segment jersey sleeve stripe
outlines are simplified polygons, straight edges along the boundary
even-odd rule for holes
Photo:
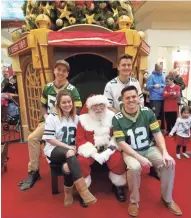
[[[55,132],[55,130],[49,130],[45,129],[44,132]]]
[[[46,99],[43,97],[41,97],[41,103],[46,104],[47,103],[47,99]]]
[[[110,101],[113,102],[113,99],[107,98],[109,102]]]
[[[80,101],[75,101],[74,103],[75,107],[82,107],[82,102]]]
[[[113,133],[115,138],[124,137],[125,136],[123,132],[121,131],[114,131]]]
[[[155,122],[149,125],[151,130],[154,130],[160,127],[158,121],[155,121]]]
[[[143,93],[139,94],[139,97],[142,97],[143,95]]]
[[[53,135],[54,136],[56,134],[52,133],[44,133],[44,136],[49,135]]]

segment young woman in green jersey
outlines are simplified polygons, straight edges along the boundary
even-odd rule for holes
[[[79,163],[76,157],[76,147],[75,145],[76,129],[78,122],[78,116],[76,115],[76,111],[73,100],[70,94],[67,91],[63,90],[58,93],[56,98],[56,102],[55,106],[56,112],[49,114],[46,120],[45,128],[43,138],[46,142],[46,145],[44,149],[44,152],[47,157],[48,162],[55,164],[59,164],[62,169],[64,178],[64,188],[65,196],[64,205],[67,207],[71,206],[73,202],[73,197],[72,193],[74,184],[81,197],[87,205],[95,203],[97,200],[89,191],[85,182],[84,178],[82,176]]]

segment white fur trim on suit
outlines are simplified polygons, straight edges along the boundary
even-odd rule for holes
[[[115,174],[114,173],[110,171],[109,174],[109,178],[114,185],[117,186],[122,186],[126,185],[126,174],[119,175]]]
[[[88,142],[86,142],[86,143],[78,147],[78,154],[79,154],[87,158],[91,156],[93,154],[97,152],[97,150],[92,143]]]
[[[91,176],[90,175],[86,177],[85,180],[87,186],[89,189],[90,184],[91,186],[92,179],[91,181]]]
[[[93,96],[88,98],[86,104],[87,108],[90,109],[93,105],[100,104],[104,104],[107,108],[109,105],[109,103],[107,98],[103,95],[95,95]]]
[[[95,147],[99,148],[101,146],[105,145],[109,145],[110,139],[110,132],[112,125],[112,119],[114,115],[115,114],[111,111],[107,109],[106,109],[104,118],[100,121],[97,120],[92,118],[89,114],[84,114],[79,116],[79,119],[82,126],[85,130],[86,131],[93,131],[94,133],[94,139]]]

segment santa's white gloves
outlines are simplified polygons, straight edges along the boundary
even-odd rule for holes
[[[116,150],[112,150],[108,148],[108,149],[104,151],[101,153],[97,153],[92,155],[92,159],[93,158],[102,165],[104,163],[109,160],[110,157],[115,151]]]
[[[97,153],[97,150],[92,143],[88,142],[87,142],[81,146],[78,147],[78,154],[79,154],[87,158],[89,157],[93,157],[91,156]]]
[[[102,165],[105,161],[103,157],[98,153],[96,153],[92,155],[92,158],[98,162],[98,163]]]

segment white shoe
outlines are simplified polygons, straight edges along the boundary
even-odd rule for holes
[[[187,158],[190,158],[188,154],[184,153],[182,153],[183,156]]]
[[[176,154],[177,159],[181,159],[181,158],[180,154]]]

